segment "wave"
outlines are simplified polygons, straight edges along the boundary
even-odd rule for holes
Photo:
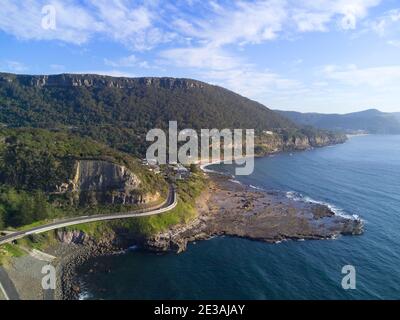
[[[324,205],[328,207],[335,215],[348,219],[359,220],[360,218],[357,214],[353,214],[351,215],[347,213],[342,209],[330,203],[322,201],[315,200],[309,196],[305,196],[298,192],[292,191],[286,192],[286,198],[296,201],[299,201],[309,203]]]
[[[93,296],[90,292],[86,291],[84,291],[80,293],[78,299],[79,300],[88,300],[92,298]]]
[[[258,190],[264,191],[264,189],[263,188],[252,185],[249,185],[249,187],[253,189]]]
[[[79,281],[79,286],[81,289],[81,291],[78,296],[78,300],[89,300],[93,298],[94,296],[87,288],[86,284],[81,278]]]
[[[242,185],[243,184],[239,181],[235,179],[229,179],[229,181],[234,183]]]
[[[212,170],[207,168],[207,167],[217,164],[221,163],[220,162],[216,162],[214,163],[210,163],[201,165],[200,168],[203,172],[208,173],[219,173],[218,171]]]

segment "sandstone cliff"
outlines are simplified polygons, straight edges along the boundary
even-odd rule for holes
[[[116,77],[88,74],[71,74],[49,75],[40,75],[36,76],[20,75],[17,77],[12,74],[0,73],[0,82],[6,82],[11,83],[16,82],[23,85],[38,87],[113,87],[122,89],[123,88],[134,88],[140,86],[151,86],[157,88],[167,88],[165,89],[182,88],[186,89],[195,88],[202,88],[206,85],[198,80],[184,79],[179,79],[167,77],[159,78],[152,77],[136,78]]]
[[[291,136],[286,135],[278,133],[270,134],[263,134],[256,138],[255,145],[255,153],[258,155],[262,155],[284,151],[305,150],[315,147],[320,147],[337,144],[344,143],[347,139],[345,135],[335,134],[330,134],[325,132],[323,133],[318,133],[306,135],[302,134],[295,134]]]
[[[141,181],[138,177],[124,166],[105,161],[95,160],[80,160],[75,162],[74,171],[72,179],[57,186],[57,193],[62,194],[68,193],[72,195],[71,201],[75,204],[95,204],[99,203],[106,204],[132,204],[152,202],[158,200],[159,194],[157,193],[151,196],[142,194],[140,190]]]

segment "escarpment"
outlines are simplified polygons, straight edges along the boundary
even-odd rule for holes
[[[255,153],[258,155],[262,155],[284,151],[305,150],[316,147],[320,147],[343,143],[348,139],[345,135],[338,134],[320,133],[305,134],[287,135],[277,132],[275,133],[263,134],[256,138],[255,146]]]
[[[11,74],[0,73],[0,82],[15,83],[23,85],[41,88],[48,87],[88,87],[101,88],[106,87],[123,89],[136,88],[143,86],[168,89],[181,88],[187,89],[194,88],[203,88],[206,84],[198,80],[187,79],[179,79],[168,77],[159,78],[153,77],[132,78],[122,77],[114,77],[89,74],[70,74],[48,75],[39,75],[35,76],[25,75],[20,75],[16,76]]]
[[[56,186],[56,193],[61,194],[67,194],[71,196],[70,201],[74,204],[138,204],[156,201],[159,195],[158,193],[151,196],[141,192],[141,181],[137,176],[124,166],[110,162],[99,160],[79,160],[75,162],[74,171],[71,179]]]

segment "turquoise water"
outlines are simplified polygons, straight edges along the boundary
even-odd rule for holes
[[[190,245],[187,251],[178,255],[174,254],[158,255],[137,251],[115,256],[100,258],[90,262],[84,268],[90,268],[96,263],[98,272],[81,276],[81,280],[90,298],[101,299],[384,299],[400,299],[400,136],[362,136],[351,138],[347,144],[291,154],[283,154],[256,160],[255,172],[249,177],[235,177],[243,183],[257,187],[299,192],[305,197],[331,204],[341,213],[357,214],[366,221],[366,232],[363,236],[344,237],[334,240],[312,241],[289,241],[276,244],[269,244],[233,238],[216,238]],[[344,290],[341,286],[341,268],[348,263],[356,267],[356,290]],[[233,167],[218,165],[211,168],[232,173]]]

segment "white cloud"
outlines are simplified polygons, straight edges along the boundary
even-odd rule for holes
[[[357,25],[357,21],[366,17],[369,9],[380,4],[381,0],[301,0],[300,9],[294,9],[294,18],[300,31],[327,31],[330,22],[335,22],[339,28],[344,30],[355,29]]]
[[[293,14],[293,18],[295,23],[300,32],[319,31],[327,31],[327,27],[326,24],[330,21],[331,17],[328,13],[321,13],[309,12],[306,10],[296,10]]]
[[[137,57],[134,55],[129,55],[131,56],[121,58],[117,60],[104,59],[105,64],[109,66],[116,67],[133,67],[138,66],[139,63]]]
[[[367,24],[368,29],[376,33],[377,35],[386,40],[387,43],[396,47],[400,47],[400,9],[394,9],[387,12],[378,18],[371,21]]]
[[[155,65],[156,64],[151,64],[147,61],[142,60],[138,58],[134,55],[128,55],[130,56],[120,58],[115,60],[105,58],[104,61],[105,65],[115,68],[133,68],[152,69],[160,69],[159,66]]]
[[[231,44],[256,44],[275,39],[283,34],[296,32],[327,31],[334,25],[343,30],[355,29],[358,21],[367,17],[369,9],[379,4],[382,0],[261,0],[251,2],[239,1],[233,2],[229,5],[225,4],[224,8],[216,4],[210,6],[208,2],[192,14],[184,13],[175,18],[173,23],[176,32],[193,38],[204,43],[219,46]],[[207,16],[199,19],[198,11],[206,10]]]
[[[329,66],[324,67],[322,74],[327,78],[332,80],[336,80],[344,84],[352,86],[366,86],[377,89],[383,89],[396,87],[397,89],[400,85],[400,65],[359,68],[354,65],[345,67]]]
[[[238,92],[245,96],[262,101],[268,101],[268,97],[272,95],[290,95],[304,90],[305,89],[301,83],[295,80],[285,78],[268,70],[256,70],[250,66],[239,69],[225,70],[206,72],[201,76],[209,80],[210,81],[223,86],[233,91]]]
[[[255,44],[275,39],[282,34],[299,31],[327,31],[333,22],[343,29],[355,29],[358,20],[366,17],[369,8],[379,4],[380,0],[260,0],[249,2],[241,0],[233,2],[218,1],[193,1],[182,11],[182,2],[165,3],[156,0],[135,2],[127,0],[87,0],[83,2],[78,0],[29,0],[25,1],[1,0],[0,29],[22,39],[49,40],[59,40],[80,45],[95,37],[104,37],[121,43],[133,50],[145,50],[173,40],[177,43],[182,43],[188,40],[204,45],[221,46],[232,44]],[[44,30],[41,25],[43,15],[41,11],[44,5],[52,5],[56,10],[56,30]]]
[[[21,39],[48,40],[58,40],[79,45],[85,43],[95,36],[110,38],[115,41],[122,43],[132,50],[141,50],[148,49],[158,44],[170,40],[170,35],[162,31],[154,25],[155,15],[144,5],[136,5],[126,0],[89,0],[85,2],[85,6],[78,0],[61,1],[57,0],[31,0],[23,1],[1,0],[0,21],[0,29]],[[46,5],[54,6],[56,15],[56,30],[42,28],[42,8]]]
[[[202,47],[179,48],[162,51],[160,56],[169,62],[179,67],[218,70],[225,70],[234,68],[240,66],[240,59],[229,54],[219,47],[211,46],[206,46]]]
[[[64,65],[56,64],[52,64],[51,63],[50,68],[56,72],[62,72],[66,70],[64,69],[66,69]]]
[[[241,1],[237,2],[237,7],[231,10],[224,11],[218,15],[215,25],[212,23],[203,30],[203,37],[215,45],[222,45],[235,43],[246,44],[248,43],[255,44],[268,40],[275,39],[282,29],[282,25],[287,17],[287,13],[285,9],[285,1],[274,1],[257,1],[253,3],[246,3]]]
[[[84,9],[77,5],[70,3],[62,3],[59,1],[18,1],[2,0],[0,14],[0,29],[17,37],[25,40],[29,39],[40,40],[59,40],[76,44],[81,44],[87,41],[89,37],[92,33],[103,29],[104,27],[99,23]],[[42,28],[42,19],[44,16],[41,11],[44,5],[48,5],[49,3],[55,7],[56,11],[56,30],[46,29]]]
[[[195,7],[194,13],[186,12],[177,14],[173,23],[176,32],[190,40],[186,46],[164,50],[159,54],[164,61],[178,67],[194,69],[194,74],[199,74],[205,81],[211,81],[229,88],[242,94],[258,99],[274,91],[285,95],[284,90],[288,90],[289,94],[296,92],[304,92],[305,88],[299,82],[269,71],[260,71],[236,53],[232,53],[231,48],[257,44],[267,41],[272,41],[287,34],[299,32],[315,32],[327,31],[333,27],[345,30],[356,28],[358,20],[366,17],[370,8],[380,3],[380,0],[286,0],[282,1],[274,0],[258,0],[253,2],[237,1],[222,6],[215,2],[207,2],[199,7]],[[207,16],[203,18],[199,12],[206,12]]]
[[[118,70],[82,70],[84,71],[80,71],[70,72],[73,74],[90,74],[101,75],[117,77],[138,77],[135,74]]]
[[[148,8],[144,5],[134,6],[131,5],[132,1],[116,0],[90,0],[95,12],[97,12],[97,18],[105,27],[103,33],[135,50],[142,50],[149,49],[156,45],[170,40],[171,35],[155,27],[155,22],[158,17],[156,13]]]
[[[20,73],[28,70],[28,67],[26,66],[22,63],[18,61],[10,60],[6,60],[4,64],[6,69],[11,72]]]

